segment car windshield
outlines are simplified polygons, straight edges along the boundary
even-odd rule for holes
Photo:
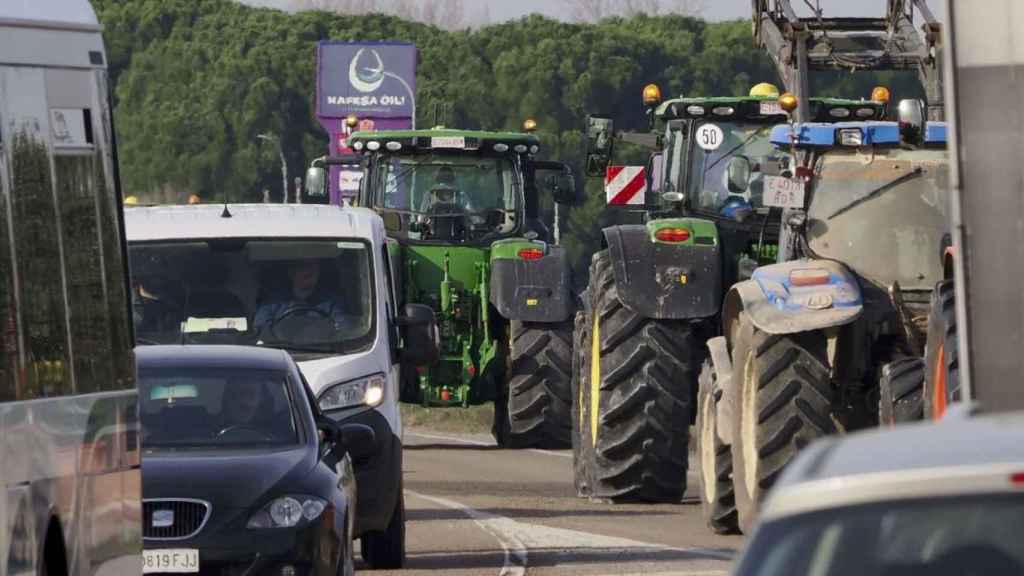
[[[132,275],[135,330],[139,344],[189,343],[258,344],[283,348],[293,352],[330,354],[349,353],[365,349],[372,341],[374,330],[374,295],[370,252],[366,242],[351,240],[246,240],[242,239],[129,244],[129,256]]]
[[[743,576],[890,576],[947,576],[1011,574],[1024,574],[1024,547],[1020,546],[1020,522],[1024,515],[1024,498],[1020,494],[1011,496],[995,495],[882,503],[828,510],[765,523],[758,531],[736,574]]]
[[[390,228],[411,239],[437,240],[449,242],[470,241],[496,237],[514,231],[522,194],[522,183],[513,161],[505,156],[473,156],[442,154],[419,154],[415,155],[382,155],[377,163],[373,197],[375,208],[395,214],[401,222],[401,226]]]
[[[295,412],[284,372],[240,368],[140,367],[138,382],[144,448],[185,448],[218,449],[258,446],[275,446],[296,445],[299,440]]]
[[[820,257],[838,260],[850,266],[860,275],[885,288],[897,281],[903,289],[930,290],[942,277],[941,263],[937,251],[948,228],[948,167],[946,151],[937,150],[843,150],[830,151],[818,159],[808,208],[807,239],[811,250]]]
[[[772,125],[741,122],[703,122],[696,125],[693,134],[693,143],[687,179],[687,194],[692,205],[703,211],[732,216],[734,211],[755,209],[763,206],[763,177],[765,172],[778,173],[788,162],[789,154],[774,148],[769,139]]]

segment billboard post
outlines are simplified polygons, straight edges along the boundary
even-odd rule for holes
[[[343,42],[323,41],[317,46],[317,75],[316,112],[318,120],[330,137],[329,154],[333,156],[351,153],[346,141],[353,129],[348,127],[345,120],[352,114],[358,119],[354,130],[389,130],[414,128],[416,110],[415,89],[418,54],[414,45],[406,43]],[[356,195],[361,174],[343,166],[330,166],[328,190],[331,204],[337,204]]]

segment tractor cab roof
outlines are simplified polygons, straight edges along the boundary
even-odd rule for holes
[[[656,117],[663,121],[679,119],[694,119],[709,118],[722,121],[733,120],[741,120],[749,122],[774,123],[786,121],[787,117],[775,96],[748,96],[744,97],[699,97],[671,99],[664,102],[655,110]],[[811,117],[818,122],[835,122],[850,118],[862,120],[881,120],[885,112],[885,103],[868,100],[860,100],[829,98],[813,98],[809,100]]]
[[[349,138],[349,145],[358,152],[384,150],[395,152],[408,150],[428,152],[434,150],[452,151],[457,150],[503,153],[536,154],[539,150],[540,141],[538,137],[530,133],[463,130],[442,128],[423,130],[402,130],[362,131],[354,132]]]
[[[790,146],[795,131],[797,138],[796,145],[801,147],[870,146],[899,146],[901,142],[899,125],[895,122],[860,122],[816,123],[787,124],[775,126],[772,130],[770,139],[773,144],[779,146]],[[923,141],[924,145],[934,147],[944,147],[947,143],[947,124],[943,122],[927,122],[925,126]]]

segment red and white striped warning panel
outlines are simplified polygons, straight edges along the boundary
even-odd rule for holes
[[[646,182],[646,172],[644,167],[634,166],[607,166],[605,183],[606,201],[607,205],[641,205],[645,204]]]

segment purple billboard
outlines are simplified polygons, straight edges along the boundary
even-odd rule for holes
[[[415,85],[418,54],[414,45],[402,43],[340,42],[327,41],[318,43],[316,109],[318,120],[330,136],[330,155],[350,154],[346,140],[351,131],[344,121],[350,114],[358,118],[357,130],[413,129],[415,114]],[[352,198],[358,189],[359,174],[344,167],[331,167],[329,185],[331,203],[338,203],[344,198]]]

